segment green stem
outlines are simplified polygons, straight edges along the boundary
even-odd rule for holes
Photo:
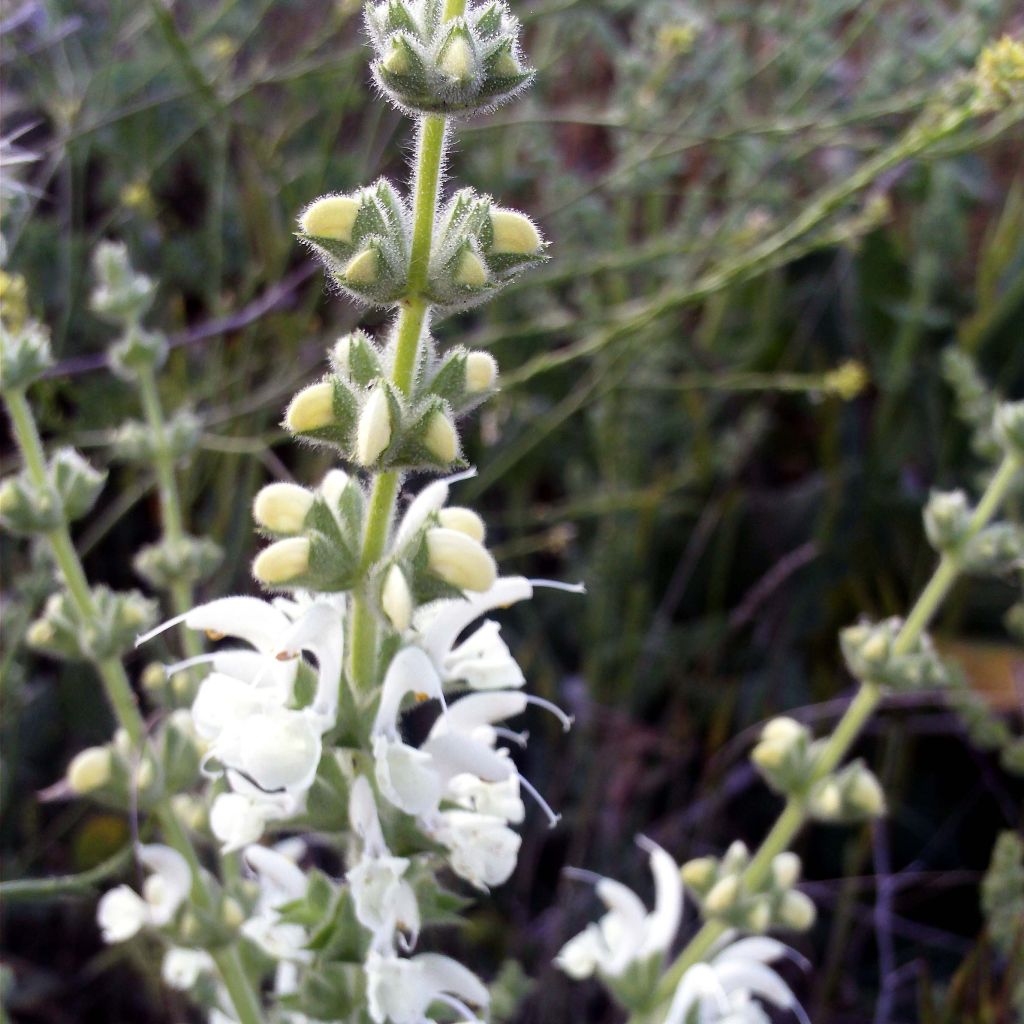
[[[126,672],[119,659],[107,658],[94,662],[117,720],[131,740],[134,748],[141,749],[146,742],[146,729]],[[97,619],[97,610],[85,573],[65,523],[45,534],[69,593],[83,620]],[[4,394],[18,446],[34,483],[41,488],[49,487],[43,446],[24,391],[12,391]],[[258,996],[244,971],[237,948],[231,947],[215,952],[214,957],[241,1024],[261,1024],[262,1018]],[[201,861],[188,835],[172,810],[168,798],[164,797],[156,805],[154,810],[166,839],[188,862],[192,876],[192,899],[201,909],[213,910],[214,901],[203,880]]]
[[[413,385],[419,352],[419,342],[428,319],[429,305],[423,294],[427,282],[445,148],[446,120],[443,115],[424,115],[419,121],[417,155],[413,178],[413,230],[409,262],[408,293],[401,306],[396,327],[394,358],[391,381],[397,389],[408,395]],[[350,637],[350,677],[356,693],[367,693],[375,683],[377,644],[376,617],[366,592],[355,592]],[[384,472],[375,479],[369,506],[360,563],[363,576],[384,553],[392,521],[400,482],[398,472]],[[445,0],[444,21],[462,15],[466,0]]]
[[[849,751],[863,727],[882,699],[882,690],[870,683],[864,681],[820,754],[810,781],[814,782],[826,776],[837,767]],[[920,637],[940,607],[959,575],[959,562],[955,555],[945,554],[906,618],[893,644],[893,654],[906,654]],[[768,879],[773,859],[788,848],[808,819],[804,798],[791,796],[742,876],[743,888],[748,891],[756,890]],[[695,964],[703,960],[727,930],[727,926],[717,921],[708,921],[697,933],[665,973],[658,984],[656,1000],[659,1004],[669,1001],[686,971]],[[996,513],[1009,492],[1021,464],[1013,454],[1007,454],[989,483],[972,516],[964,540],[964,544],[986,526]],[[639,1024],[641,1017],[633,1016],[633,1024]]]
[[[129,844],[93,868],[77,874],[39,878],[24,878],[0,882],[0,900],[13,902],[20,901],[44,901],[91,894],[98,884],[118,874],[127,866],[133,855],[133,847]]]

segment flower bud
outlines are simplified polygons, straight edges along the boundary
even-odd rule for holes
[[[231,897],[224,898],[221,908],[221,922],[228,929],[233,932],[238,930],[246,919],[245,913],[238,901]]]
[[[364,406],[359,418],[357,429],[355,459],[360,465],[368,466],[374,464],[390,443],[392,430],[390,406],[387,394],[383,386],[378,386],[371,394]]]
[[[1014,402],[1005,402],[997,406],[994,418],[994,434],[996,439],[1008,454],[1013,454],[1017,460],[1019,468],[1024,459],[1024,400]],[[1020,52],[1024,55],[1024,45]]]
[[[464,507],[453,506],[441,509],[438,514],[440,525],[446,528],[456,530],[480,543],[484,543],[486,532],[486,527],[480,516],[472,510]]]
[[[481,288],[488,282],[488,271],[486,266],[480,258],[468,247],[463,251],[456,268],[454,279],[456,283],[472,289]]]
[[[334,390],[330,381],[323,381],[304,388],[292,398],[285,415],[285,427],[295,433],[303,433],[330,425],[334,420]]]
[[[275,542],[259,553],[253,563],[252,572],[257,580],[267,586],[276,586],[285,584],[304,574],[309,568],[310,541],[304,537],[294,537]]]
[[[734,874],[743,871],[749,863],[750,857],[750,850],[742,840],[735,840],[730,844],[722,858],[720,867],[723,874]]]
[[[723,914],[733,907],[740,893],[740,879],[738,875],[730,874],[722,878],[713,885],[704,900],[704,909],[708,914],[716,916]]]
[[[22,323],[12,325],[9,321],[0,323],[0,390],[22,390],[38,379],[52,362],[49,330],[39,322],[27,319]],[[3,305],[4,314],[8,312],[10,305],[5,294]]]
[[[853,809],[860,812],[869,817],[876,817],[885,813],[885,799],[883,790],[874,773],[865,767],[860,767],[851,777],[846,794],[847,801]]]
[[[538,230],[529,218],[519,212],[507,209],[495,208],[490,212],[490,223],[492,235],[491,252],[496,254],[533,255],[541,249],[542,241]]]
[[[438,462],[446,465],[454,461],[458,454],[458,436],[455,426],[445,414],[438,409],[428,420],[423,437],[423,442],[428,452],[436,458]]]
[[[961,490],[949,492],[932,492],[923,513],[925,529],[929,541],[938,552],[945,552],[956,549],[961,543],[969,528],[971,511],[966,494]]]
[[[143,792],[151,787],[155,781],[156,777],[155,767],[153,761],[147,756],[140,761],[136,770],[134,778],[135,786],[139,792]]]
[[[761,738],[769,741],[782,743],[789,747],[806,735],[806,727],[790,717],[780,716],[769,721],[762,729]]]
[[[452,529],[440,527],[429,529],[426,534],[429,567],[438,575],[449,583],[461,589],[481,592],[490,589],[497,577],[497,568],[493,558],[480,543],[460,532]]]
[[[331,469],[322,479],[319,489],[322,496],[331,507],[337,507],[341,499],[343,493],[349,485],[350,477],[346,472],[340,469]]]
[[[111,779],[112,761],[111,751],[107,748],[98,746],[85,749],[75,756],[69,765],[66,775],[68,786],[75,794],[84,794],[99,789]]]
[[[387,574],[382,592],[381,601],[383,610],[394,628],[401,633],[407,630],[411,624],[413,607],[412,595],[404,574],[397,565],[392,565]]]
[[[441,55],[439,65],[440,71],[455,84],[462,85],[468,82],[474,77],[475,63],[474,53],[466,37],[460,34],[453,37],[449,44]]]
[[[140,683],[143,689],[151,693],[162,690],[167,680],[167,675],[166,670],[163,664],[159,662],[150,662],[143,670],[140,677]]]
[[[767,897],[758,897],[752,901],[745,914],[744,924],[752,933],[761,934],[767,931],[771,924],[771,903]]]
[[[302,530],[306,517],[314,501],[314,496],[312,492],[298,485],[282,482],[267,485],[258,492],[253,505],[253,516],[257,525],[275,533],[294,534]]]
[[[777,911],[777,917],[779,925],[799,931],[805,931],[813,925],[816,918],[816,907],[812,900],[803,892],[792,890],[785,893],[782,898]]]
[[[349,261],[344,268],[342,275],[346,283],[353,285],[371,285],[377,281],[379,274],[379,255],[376,249],[371,247],[360,252]]]
[[[472,351],[466,356],[465,371],[465,386],[467,391],[472,393],[486,391],[492,389],[497,378],[498,372],[497,362],[489,353],[482,351]]]
[[[815,792],[811,797],[810,806],[812,811],[816,816],[825,820],[835,819],[840,813],[842,806],[842,796],[839,788],[832,779],[825,781]]]
[[[686,885],[699,894],[706,892],[713,884],[717,870],[717,862],[715,858],[709,856],[692,859],[683,865],[680,872],[682,880]]]
[[[350,196],[338,195],[329,195],[316,200],[303,211],[299,222],[301,231],[310,236],[335,240],[347,243],[351,242],[354,223],[360,207],[359,200]]]
[[[801,872],[801,862],[799,856],[787,850],[773,858],[771,867],[774,883],[780,889],[790,889],[799,879]]]

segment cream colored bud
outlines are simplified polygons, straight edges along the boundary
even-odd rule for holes
[[[332,469],[324,476],[319,489],[324,498],[330,506],[336,508],[340,502],[343,493],[349,484],[350,478],[346,472],[340,469]]]
[[[147,756],[140,761],[135,773],[135,786],[140,791],[144,791],[153,785],[156,776],[155,767],[152,760]]]
[[[752,933],[763,933],[767,931],[771,923],[771,907],[768,900],[762,897],[754,901],[747,911],[745,921],[746,926]]]
[[[46,618],[40,618],[32,623],[28,628],[25,635],[26,641],[29,646],[36,647],[45,646],[53,641],[55,634],[52,624]]]
[[[889,638],[884,630],[878,629],[863,645],[860,652],[863,658],[869,661],[879,663],[884,661],[889,652]]]
[[[751,753],[751,760],[759,767],[770,770],[780,767],[784,762],[790,750],[790,744],[779,741],[766,740],[759,743],[754,747]]]
[[[771,867],[774,883],[780,889],[789,889],[796,883],[800,876],[802,866],[799,856],[787,850],[773,858]]]
[[[170,681],[170,685],[173,695],[179,699],[184,699],[188,697],[192,689],[192,682],[187,672],[179,672],[174,674]]]
[[[817,792],[814,797],[814,806],[821,815],[831,818],[838,814],[842,805],[842,799],[840,791],[834,781],[828,780]]]
[[[96,746],[87,748],[76,755],[72,760],[65,775],[69,787],[75,794],[84,794],[100,788],[110,780],[112,767],[112,756],[109,748]]]
[[[847,793],[848,799],[856,809],[875,818],[885,812],[886,805],[884,793],[875,775],[869,769],[863,769],[855,774],[852,779]]]
[[[314,495],[306,489],[295,484],[281,482],[270,484],[262,488],[256,496],[253,507],[253,517],[257,525],[274,532],[285,533],[297,533],[301,531],[306,517],[314,501]]]
[[[440,527],[429,529],[426,534],[429,566],[432,570],[452,585],[462,589],[474,591],[486,591],[493,585],[497,577],[497,568],[493,558],[483,545],[461,532],[446,528]]]
[[[288,406],[285,416],[285,425],[290,431],[298,433],[319,429],[334,422],[334,399],[333,386],[329,380],[306,387],[295,395]]]
[[[446,464],[453,462],[458,453],[458,436],[456,428],[450,419],[442,412],[438,410],[429,419],[423,437],[424,444],[428,451],[440,462]]]
[[[126,729],[119,727],[114,733],[112,740],[113,747],[117,754],[123,759],[127,760],[133,753],[134,746],[130,737]]]
[[[482,288],[488,281],[488,269],[481,259],[468,247],[461,255],[455,272],[454,279],[457,283],[470,288]]]
[[[705,898],[704,907],[707,912],[714,915],[721,914],[732,908],[736,901],[740,891],[740,879],[738,875],[730,874],[720,879],[710,890]]]
[[[465,366],[465,384],[467,391],[474,393],[493,389],[498,373],[498,366],[496,360],[489,353],[482,351],[472,351],[467,356]]]
[[[390,442],[392,429],[390,407],[387,394],[383,387],[377,387],[367,400],[360,415],[357,430],[355,458],[358,463],[365,466],[373,464],[385,450]]]
[[[332,349],[331,356],[331,360],[339,372],[343,374],[348,374],[350,370],[351,335],[345,335],[338,339]]]
[[[401,633],[407,630],[411,624],[413,607],[412,595],[404,574],[397,565],[392,565],[385,578],[381,600],[383,610],[394,628]]]
[[[724,873],[731,873],[745,868],[750,858],[749,847],[741,840],[734,840],[729,846],[722,858],[721,864]]]
[[[171,799],[171,807],[176,817],[191,831],[200,831],[206,825],[206,813],[205,808],[201,801],[191,794],[175,794]]]
[[[800,739],[805,733],[805,727],[792,718],[781,716],[771,720],[762,728],[761,739],[791,745]]]
[[[344,268],[343,275],[346,281],[356,285],[367,285],[372,284],[379,278],[379,255],[375,249],[369,248],[359,253],[350,260]]]
[[[816,907],[812,900],[805,894],[794,889],[785,893],[780,903],[778,911],[779,924],[798,931],[805,931],[813,925],[816,918]]]
[[[300,228],[303,233],[315,237],[337,240],[347,243],[351,242],[353,228],[360,206],[359,200],[350,196],[333,195],[321,198],[312,203],[302,214],[300,220]]]
[[[275,542],[260,552],[254,561],[252,569],[254,577],[261,583],[271,586],[284,584],[304,574],[309,567],[310,541],[304,537],[295,537]]]
[[[497,208],[491,211],[490,220],[493,236],[491,251],[499,254],[532,255],[540,250],[542,243],[539,232],[530,219],[516,211]]]
[[[498,77],[514,77],[521,74],[522,70],[513,57],[506,50],[500,54],[492,66],[492,74]]]
[[[141,686],[146,690],[150,692],[157,691],[163,688],[168,679],[164,665],[158,662],[152,662],[145,667],[141,674],[140,679]]]
[[[408,73],[410,68],[408,56],[403,46],[395,44],[382,62],[383,68],[388,72],[395,75],[403,75]]]
[[[717,861],[712,857],[701,857],[690,860],[682,866],[680,873],[683,882],[692,889],[698,892],[702,892],[712,885],[717,868]]]
[[[454,506],[441,509],[438,515],[440,525],[446,528],[453,529],[465,534],[481,544],[485,541],[486,527],[481,517],[474,511],[468,508]]]
[[[473,52],[467,40],[461,35],[454,38],[442,55],[439,65],[441,71],[455,83],[464,83],[472,77],[473,67]]]
[[[232,931],[239,929],[246,919],[245,913],[238,901],[231,897],[226,897],[223,902],[221,909],[221,920],[225,927]]]

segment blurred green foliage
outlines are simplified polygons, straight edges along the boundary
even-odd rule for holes
[[[680,859],[760,835],[775,805],[739,773],[744,745],[725,739],[773,712],[811,704],[810,720],[829,721],[844,687],[834,635],[859,614],[900,614],[933,565],[918,514],[930,487],[969,484],[983,465],[944,378],[940,353],[956,345],[1005,396],[1024,390],[1024,176],[1020,103],[898,159],[907,130],[937,96],[951,95],[987,40],[1024,27],[1011,0],[960,0],[925,5],[899,0],[713,0],[703,3],[549,0],[521,10],[539,85],[513,112],[462,126],[453,159],[460,180],[530,212],[552,240],[553,261],[482,310],[436,324],[440,336],[493,351],[505,388],[482,419],[470,453],[482,472],[458,496],[483,505],[506,570],[586,580],[585,602],[546,601],[512,619],[534,689],[573,704],[579,720],[570,762],[531,765],[567,818],[560,833],[529,836],[518,877],[495,910],[483,911],[471,936],[483,967],[513,952],[539,971],[566,934],[575,903],[556,873],[567,862],[624,877],[626,836],[648,829]],[[291,237],[295,214],[314,196],[405,173],[401,120],[370,98],[359,11],[350,0],[28,3],[3,11],[5,126],[37,160],[16,170],[26,188],[3,200],[6,270],[26,275],[30,308],[52,326],[58,367],[34,395],[45,431],[105,462],[116,427],[138,413],[131,389],[104,368],[111,330],[87,310],[90,254],[102,238],[121,238],[160,291],[148,322],[170,333],[173,351],[160,381],[167,408],[192,408],[202,419],[201,451],[179,474],[191,532],[213,536],[228,553],[209,595],[249,590],[250,496],[269,477],[313,480],[327,467],[320,453],[283,447],[277,424],[290,393],[322,371],[325,346],[360,319],[360,310],[332,300]],[[104,736],[107,722],[88,671],[14,656],[49,584],[39,560],[4,539],[3,842],[8,877],[90,868],[114,851],[108,818],[36,799],[77,749]],[[957,725],[923,705],[884,715],[872,740],[886,763],[893,864],[925,872],[982,870],[999,827],[1020,825],[1021,788],[990,758],[968,754]],[[807,872],[827,896],[805,1000],[817,1022],[869,1019],[878,998],[912,1014],[914,976],[888,995],[872,938],[871,838],[840,839],[827,830],[806,840]],[[14,1016],[26,1020],[106,1019],[150,1003],[155,1019],[174,1019],[175,1004],[98,985],[87,905],[23,918],[37,931],[16,941]],[[94,581],[135,586],[129,555],[160,532],[152,472],[116,464],[99,508],[77,533]],[[975,875],[951,893],[908,884],[893,940],[901,962],[923,956],[934,978],[950,978],[980,925]],[[1006,645],[1001,617],[1021,588],[997,581],[962,585],[939,626],[948,635]],[[552,982],[525,1004],[522,1021],[564,1021],[569,1007],[605,1020]],[[48,963],[43,933],[56,919],[69,937],[59,958]],[[71,1018],[58,1007],[62,971],[80,980]]]

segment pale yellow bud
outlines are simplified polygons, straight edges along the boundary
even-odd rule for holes
[[[444,413],[437,411],[429,419],[423,437],[424,444],[428,451],[442,463],[450,463],[456,458],[458,451],[458,436],[455,426]]]
[[[879,816],[885,812],[885,800],[884,793],[876,777],[870,770],[865,769],[856,773],[851,781],[847,795],[850,802],[858,810],[873,817]]]
[[[170,684],[172,692],[176,698],[183,700],[189,696],[192,688],[192,682],[187,672],[177,672],[171,679]]]
[[[350,196],[335,195],[320,198],[306,208],[300,219],[300,229],[305,234],[316,237],[338,240],[346,243],[351,242],[353,228],[360,205],[359,200]]]
[[[779,922],[784,926],[799,931],[805,931],[813,925],[816,917],[816,908],[812,900],[804,893],[797,891],[790,891],[785,894],[780,902],[778,912]]]
[[[256,496],[253,507],[253,517],[257,525],[274,532],[283,533],[297,533],[302,530],[306,517],[314,501],[314,495],[306,489],[296,484],[280,482],[267,485],[260,490]]]
[[[112,740],[113,748],[122,759],[128,759],[131,755],[133,751],[133,743],[126,729],[119,727],[114,733]]]
[[[324,476],[319,488],[321,493],[330,506],[337,508],[344,491],[349,483],[349,475],[341,469],[332,469]]]
[[[329,380],[306,387],[295,395],[288,406],[285,416],[285,425],[290,431],[298,433],[319,429],[334,422],[334,397],[333,386]]]
[[[691,860],[683,865],[680,872],[682,880],[685,884],[696,891],[700,892],[706,889],[712,884],[717,867],[715,859],[711,857],[699,857]]]
[[[368,285],[374,283],[379,277],[379,255],[375,249],[371,248],[363,251],[352,258],[344,268],[343,277],[349,282],[356,285]]]
[[[296,537],[277,541],[261,551],[254,561],[252,569],[254,577],[261,583],[271,586],[284,584],[304,574],[309,569],[310,542],[307,537]]]
[[[407,582],[403,573],[397,565],[393,565],[388,571],[382,591],[381,601],[383,610],[394,628],[401,633],[407,630],[411,624],[413,607],[412,595]]]
[[[427,530],[426,539],[430,569],[457,588],[474,591],[486,591],[493,585],[497,577],[497,568],[493,558],[480,543],[456,530],[440,527]]]
[[[446,76],[455,82],[462,83],[467,81],[471,78],[473,71],[473,52],[467,40],[461,35],[455,37],[442,55],[439,66]]]
[[[83,794],[99,789],[111,779],[112,758],[110,750],[105,747],[91,747],[82,751],[74,757],[69,766],[66,775],[68,786],[74,793]]]
[[[730,844],[722,858],[721,865],[723,873],[733,873],[743,870],[749,861],[749,849],[743,841],[735,840]]]
[[[391,438],[391,420],[390,407],[387,395],[383,387],[378,387],[372,393],[363,408],[358,422],[355,455],[356,461],[365,466],[373,464],[387,448]]]
[[[151,759],[146,756],[139,764],[135,774],[135,785],[138,790],[143,791],[152,786],[155,780],[155,768]]]
[[[441,509],[438,515],[441,526],[458,531],[465,534],[478,542],[483,543],[486,535],[486,527],[481,517],[473,510],[462,507],[454,506]]]
[[[52,624],[44,617],[33,622],[28,628],[25,635],[28,646],[37,647],[45,646],[53,641],[55,634]]]
[[[791,852],[787,851],[776,856],[772,861],[772,875],[776,886],[781,889],[790,889],[800,877],[801,869],[801,862],[799,856]]]
[[[176,817],[191,831],[200,831],[206,825],[206,812],[203,803],[193,795],[187,794],[175,794],[171,799],[171,807]]]
[[[790,750],[790,744],[779,741],[766,740],[756,744],[751,753],[751,760],[759,767],[770,770],[780,767],[784,762]]]
[[[388,72],[395,75],[403,75],[408,73],[410,69],[408,57],[404,47],[396,44],[392,48],[390,52],[382,62],[383,68]]]
[[[767,898],[758,898],[749,908],[746,914],[746,926],[752,933],[763,933],[767,931],[771,922],[771,908]]]
[[[488,281],[488,271],[486,266],[472,250],[467,248],[461,255],[454,277],[456,282],[467,287],[476,288],[483,287]]]
[[[142,688],[150,692],[162,689],[167,680],[167,675],[164,666],[158,662],[152,662],[146,666],[141,674],[140,681]]]
[[[831,780],[824,784],[816,794],[814,800],[814,804],[819,813],[826,817],[834,817],[839,813],[842,803],[841,793],[837,785]]]
[[[491,211],[490,219],[493,236],[491,251],[501,254],[531,255],[539,251],[542,243],[539,233],[534,225],[524,214],[511,210],[496,208]]]
[[[729,910],[735,903],[740,891],[740,879],[738,875],[730,874],[717,881],[707,895],[704,902],[705,909],[708,913],[717,915]]]
[[[498,373],[498,366],[496,361],[489,353],[482,351],[473,351],[468,354],[465,366],[466,388],[469,392],[477,392],[489,390],[494,386]]]
[[[221,909],[221,919],[225,927],[232,931],[239,929],[246,919],[245,913],[239,902],[230,896],[224,899]]]
[[[331,360],[340,373],[348,374],[350,370],[351,335],[345,335],[338,339],[333,347],[331,354]]]
[[[512,56],[506,50],[499,55],[497,59],[492,65],[492,73],[497,77],[514,77],[522,73],[521,68]]]
[[[776,742],[782,742],[789,746],[804,735],[804,727],[794,719],[783,716],[771,720],[762,728],[761,739]]]

